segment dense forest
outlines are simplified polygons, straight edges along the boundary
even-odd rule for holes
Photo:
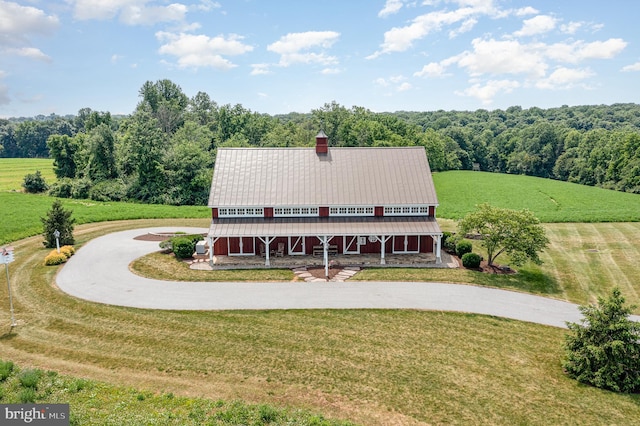
[[[272,116],[251,111],[240,105],[219,105],[202,91],[190,99],[172,80],[147,81],[139,91],[139,103],[131,115],[114,117],[109,113],[84,108],[75,116],[40,116],[29,119],[0,120],[0,157],[51,157],[58,180],[49,184],[49,193],[54,196],[108,200],[134,200],[153,203],[176,204],[206,204],[217,147],[253,147],[312,146],[318,130],[323,129],[329,138],[330,146],[425,146],[432,171],[470,169],[545,177],[640,194],[640,104],[625,104],[523,109],[517,106],[494,110],[375,113],[363,107],[346,107],[333,102],[305,114],[297,113]]]

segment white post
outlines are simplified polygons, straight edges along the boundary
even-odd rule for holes
[[[15,319],[12,298],[12,293],[10,284],[10,280],[8,266],[9,263],[14,261],[13,250],[12,248],[4,248],[0,254],[1,256],[1,263],[4,263],[6,272],[8,291],[10,306],[11,323],[11,327],[17,326],[17,323]]]
[[[56,240],[56,245],[57,253],[60,253],[60,246],[59,242],[60,232],[56,229],[53,234]]]
[[[214,243],[213,241],[213,237],[209,235],[208,237],[209,245],[209,262],[211,267],[213,267],[213,247]]]
[[[441,241],[442,235],[438,235],[436,239],[435,238],[436,246],[436,264],[441,264]]]
[[[388,239],[387,237],[386,240],[384,235],[383,235],[379,237],[379,241],[381,242],[381,259],[380,263],[381,265],[385,265],[386,264],[385,255],[385,248],[386,242]]]
[[[258,237],[259,240],[265,244],[265,266],[269,267],[270,265],[270,243],[274,241],[276,237],[264,237],[264,240],[262,237]]]

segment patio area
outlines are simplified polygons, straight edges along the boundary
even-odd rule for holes
[[[341,254],[329,256],[330,266],[341,267],[351,266],[363,268],[368,267],[402,267],[425,268],[459,268],[457,260],[444,251],[441,254],[441,263],[436,263],[435,253],[399,254],[385,254],[385,265],[380,265],[380,254],[369,254],[347,255]],[[267,268],[284,268],[293,269],[301,267],[323,266],[323,256],[292,256],[288,255],[278,256],[270,256],[270,267],[265,266],[265,258],[259,255],[237,256],[213,256],[213,268],[209,264],[208,253],[200,256],[191,265],[192,269],[244,269]]]

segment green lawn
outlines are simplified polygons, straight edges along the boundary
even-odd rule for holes
[[[105,381],[124,387],[135,387],[144,398],[172,393],[177,396],[197,395],[227,404],[234,400],[277,407],[301,408],[333,419],[346,419],[365,425],[412,424],[420,423],[441,424],[632,424],[640,421],[640,396],[614,394],[578,384],[563,374],[561,365],[564,330],[527,323],[479,315],[405,310],[313,310],[192,312],[143,310],[89,303],[64,294],[51,285],[58,268],[41,265],[45,252],[37,237],[16,242],[16,262],[11,266],[18,327],[11,333],[0,331],[1,356],[25,367],[33,366],[56,371],[62,375]],[[89,392],[87,418],[102,419],[105,411],[135,408],[137,397],[127,398],[121,393],[112,398],[105,392]],[[80,241],[131,226],[152,226],[160,221],[114,222],[78,227]],[[164,413],[175,403],[168,401],[164,410],[161,398],[151,401]],[[139,403],[139,416],[151,416],[143,410],[156,408]],[[8,324],[8,311],[0,311],[0,324]],[[0,287],[0,300],[6,300],[6,288]],[[181,220],[162,220],[170,224],[180,224]],[[122,404],[113,403],[122,397]]]
[[[474,209],[476,205],[486,202],[494,206],[519,210],[525,208],[530,210],[543,222],[640,222],[640,195],[609,190],[565,182],[528,176],[466,171],[450,171],[434,174],[433,177],[440,205],[437,210],[437,217],[459,219]]]

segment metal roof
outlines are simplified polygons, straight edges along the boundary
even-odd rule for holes
[[[314,148],[218,148],[208,207],[239,207],[302,206],[377,205],[382,206],[389,205],[426,204],[437,205],[437,197],[424,147],[364,148],[342,148],[330,147],[328,154],[317,155]]]
[[[330,217],[324,218],[310,217],[308,218],[269,218],[216,219],[210,226],[209,236],[215,237],[250,237],[254,236],[267,237],[290,236],[358,235],[362,236],[375,235],[433,235],[442,233],[438,224],[433,217]]]

